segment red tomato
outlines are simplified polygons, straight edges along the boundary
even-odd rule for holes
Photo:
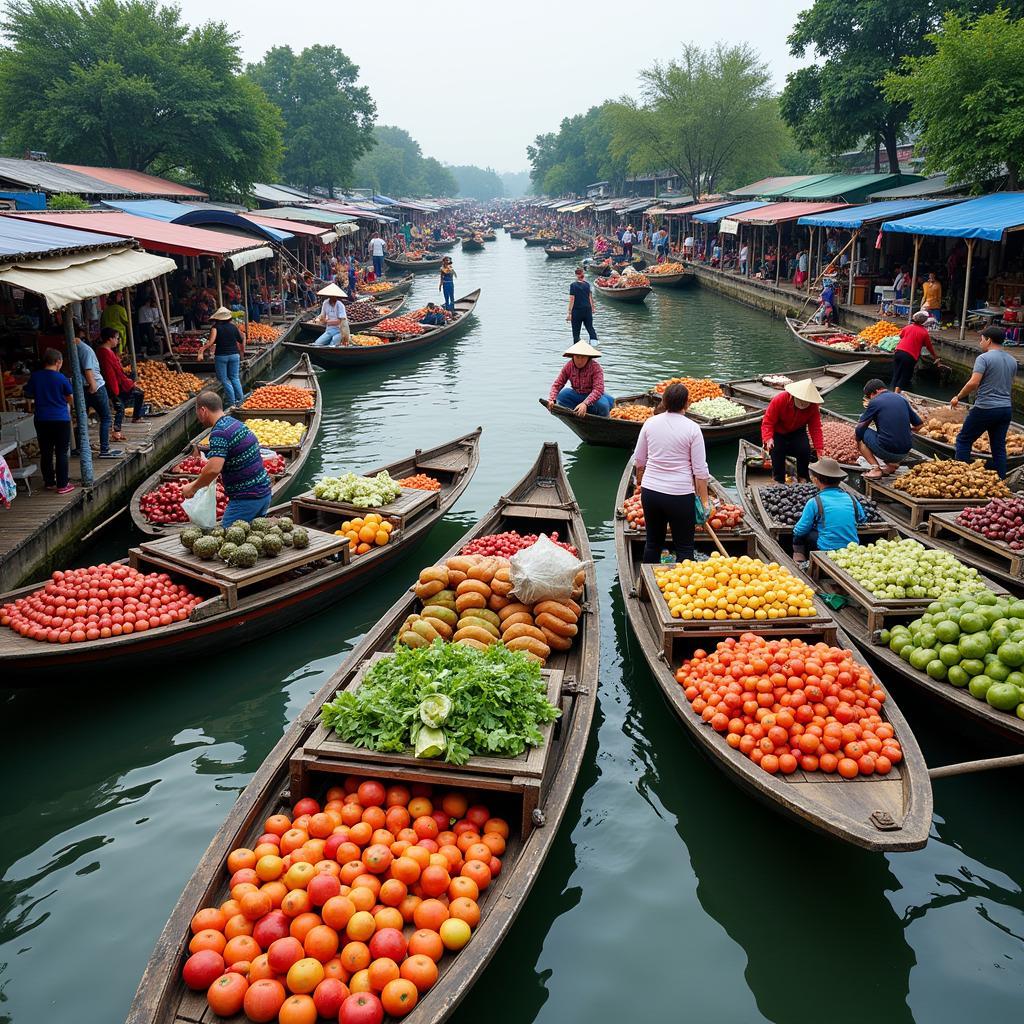
[[[182,974],[183,979],[187,986],[194,990],[207,990],[219,976],[225,973],[225,961],[221,954],[210,949],[204,949],[191,955],[185,963]]]

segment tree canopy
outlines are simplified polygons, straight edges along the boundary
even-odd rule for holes
[[[481,168],[474,165],[460,165],[448,167],[456,182],[457,186],[456,195],[461,197],[475,199],[483,202],[504,196],[504,189],[500,176],[491,168]]]
[[[696,196],[776,171],[788,141],[766,66],[751,47],[718,45],[710,50],[687,44],[677,62],[657,63],[641,72],[641,99],[626,98],[608,108],[612,130],[611,155],[628,163],[630,172],[669,171],[681,177],[689,193]]]
[[[591,108],[584,114],[564,118],[557,132],[538,135],[526,151],[531,164],[530,176],[536,192],[554,195],[569,193],[583,194],[588,184],[607,179],[617,188],[621,187],[627,172],[627,160],[623,155],[613,156],[611,150],[613,126],[611,103]]]
[[[337,186],[349,184],[357,160],[373,146],[373,127],[376,108],[367,88],[357,84],[359,69],[338,47],[318,44],[296,53],[288,46],[277,46],[268,51],[260,62],[250,66],[249,75],[281,112],[284,124],[284,174],[289,182],[308,188],[323,185],[331,196]]]
[[[0,24],[8,46],[0,51],[0,119],[3,149],[10,154],[43,149],[55,160],[134,169],[192,180],[214,193],[243,194],[253,181],[274,178],[282,155],[281,117],[258,88],[242,74],[236,35],[220,22],[208,22],[194,29],[182,24],[178,8],[160,6],[153,0],[99,0],[77,3],[60,0],[10,0]]]
[[[378,125],[373,128],[374,145],[356,164],[353,174],[353,184],[367,186],[387,195],[412,196],[454,196],[457,188],[456,182],[450,171],[433,158],[423,156],[419,143],[405,130],[394,126]]]
[[[927,171],[946,171],[955,182],[978,186],[1001,175],[1005,164],[1010,189],[1018,189],[1024,156],[1024,20],[1011,21],[1006,10],[980,16],[973,24],[954,14],[947,14],[939,31],[926,36],[933,53],[903,60],[901,72],[891,72],[884,81],[885,97],[908,108],[910,120],[919,130]]]

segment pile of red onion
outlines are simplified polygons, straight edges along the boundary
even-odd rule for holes
[[[989,539],[1004,542],[1014,551],[1024,551],[1024,499],[1006,499],[996,498],[982,506],[970,506],[959,513],[956,518],[957,523]]]

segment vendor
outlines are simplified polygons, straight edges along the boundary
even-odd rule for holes
[[[220,477],[228,502],[220,524],[226,528],[239,519],[249,522],[269,511],[271,496],[271,483],[262,458],[260,444],[254,433],[242,422],[225,413],[220,396],[213,391],[203,391],[196,398],[197,419],[204,428],[211,428],[207,458],[203,470],[197,478],[181,487],[182,498],[191,498],[202,488],[213,483]]]
[[[444,311],[433,302],[427,302],[426,311],[419,321],[422,325],[429,326],[444,326],[446,322]]]
[[[582,417],[590,413],[597,416],[608,417],[615,400],[605,392],[603,371],[598,361],[602,353],[585,341],[578,341],[562,354],[570,358],[556,378],[549,393],[548,408],[553,409],[556,405],[573,409],[575,415]]]
[[[790,383],[771,400],[763,416],[761,430],[763,444],[771,456],[773,479],[783,485],[786,481],[786,462],[789,457],[796,458],[798,482],[807,482],[811,453],[808,434],[816,452],[821,452],[824,448],[820,411],[823,399],[811,379]]]
[[[930,315],[922,309],[913,315],[912,321],[901,329],[899,342],[893,354],[893,371],[890,386],[894,392],[898,394],[910,386],[915,368],[920,359],[923,348],[927,348],[937,368],[942,365],[937,355],[928,329],[924,326]]]
[[[100,327],[105,328],[109,327],[115,329],[119,336],[119,347],[122,351],[128,337],[129,322],[130,318],[124,305],[123,293],[119,291],[109,295],[100,317]]]
[[[793,547],[794,558],[803,568],[807,566],[810,550],[834,551],[858,541],[858,524],[866,522],[866,513],[857,498],[851,492],[842,490],[840,485],[845,478],[845,473],[836,461],[830,458],[823,458],[809,466],[810,477],[820,493],[808,500],[798,521],[794,526]]]
[[[331,283],[322,288],[317,294],[324,298],[318,322],[325,325],[324,332],[313,342],[314,346],[323,347],[327,346],[336,347],[350,344],[350,331],[346,308],[343,300],[345,293],[337,284]]]
[[[937,321],[941,321],[942,287],[933,271],[922,285],[923,297],[922,308],[931,318]]]
[[[569,286],[569,301],[566,321],[571,323],[572,334],[574,342],[580,341],[581,328],[585,327],[591,341],[598,340],[593,324],[593,307],[591,286],[585,279],[585,269],[581,266],[576,268],[575,279]]]
[[[920,432],[923,422],[906,398],[899,394],[886,390],[883,382],[876,378],[867,382],[863,392],[867,405],[854,431],[860,452],[872,467],[864,476],[873,479],[894,474],[909,452],[913,443],[913,433]]]
[[[109,397],[114,409],[113,428],[111,435],[112,441],[125,441],[126,437],[121,432],[126,407],[130,402],[132,406],[132,424],[142,423],[143,413],[144,393],[137,385],[134,379],[127,374],[114,350],[119,339],[117,332],[114,328],[102,328],[100,334],[100,340],[96,352]]]

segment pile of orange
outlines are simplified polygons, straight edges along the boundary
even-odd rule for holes
[[[366,516],[343,522],[341,527],[334,535],[346,537],[349,541],[350,550],[357,555],[365,554],[375,547],[386,546],[389,542],[394,527],[392,523],[377,513],[368,513]]]
[[[654,413],[653,407],[636,404],[625,404],[627,405],[615,406],[610,412],[610,418],[642,423]]]
[[[689,393],[690,402],[694,403],[702,399],[723,397],[724,393],[719,385],[711,379],[698,379],[686,377],[675,377],[655,384],[654,390],[656,394],[661,395],[672,384],[680,383],[686,386]]]
[[[238,322],[237,326],[249,342],[260,342],[271,343],[276,341],[280,335],[280,331],[272,326],[267,324],[257,323],[250,320],[247,329],[244,322]]]
[[[312,409],[314,405],[314,393],[308,389],[284,385],[265,385],[255,389],[247,400],[243,403],[242,408],[259,409],[299,410]]]
[[[287,1024],[316,1024],[317,1018],[352,1019],[342,1008],[349,999],[396,1017],[406,1016],[437,980],[441,958],[465,947],[480,919],[480,895],[501,872],[509,825],[459,791],[434,794],[429,785],[385,785],[383,781],[352,777],[327,792],[324,805],[311,798],[299,799],[291,813],[269,816],[254,847],[234,849],[227,858],[230,896],[223,904],[200,909],[192,919],[188,958],[181,973],[187,986],[206,991],[211,1011],[222,1018],[244,1012],[251,1021]]]
[[[437,491],[441,489],[441,484],[439,480],[427,474],[419,473],[396,481],[400,486],[408,488],[421,489],[429,491]]]
[[[798,639],[769,639],[747,632],[740,637],[721,641],[712,654],[700,649],[675,672],[694,711],[717,732],[723,734],[728,745],[770,774],[819,771],[851,779],[861,775],[888,774],[904,757],[892,726],[880,714],[886,696],[868,668],[855,661],[851,652],[820,643],[810,645]]]
[[[877,345],[882,339],[900,334],[901,326],[883,319],[878,321],[862,330],[857,337],[871,345]]]

